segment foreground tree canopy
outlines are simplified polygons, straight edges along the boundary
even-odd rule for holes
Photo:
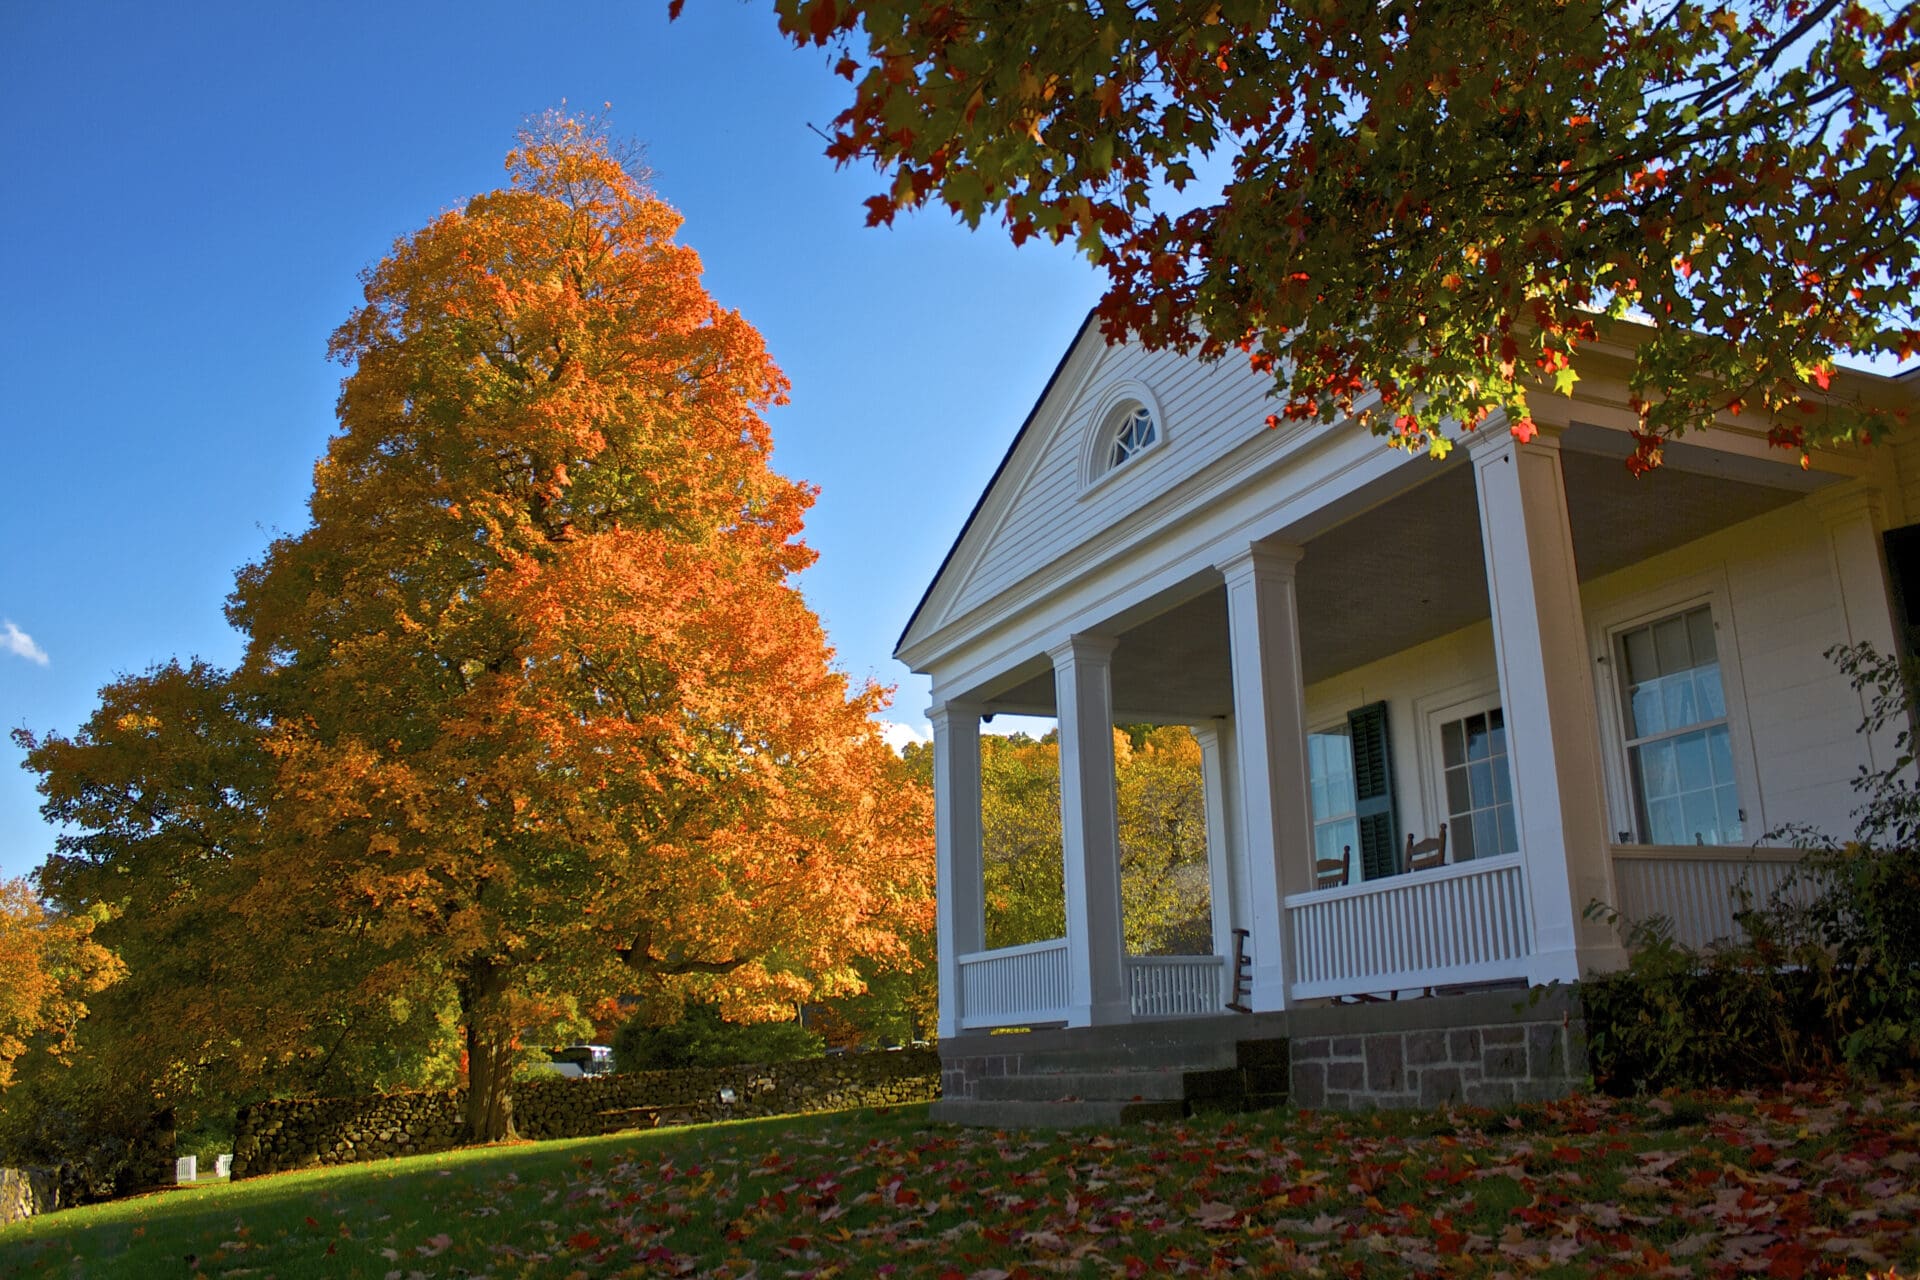
[[[1400,445],[1447,452],[1448,432],[1501,408],[1522,438],[1530,434],[1529,395],[1573,385],[1572,356],[1608,316],[1642,320],[1631,387],[1642,425],[1637,467],[1657,463],[1661,441],[1730,413],[1754,412],[1788,448],[1874,437],[1899,415],[1828,388],[1836,356],[1911,355],[1920,342],[1914,295],[1920,259],[1920,121],[1914,102],[1920,46],[1911,7],[1829,0],[1624,4],[1603,0],[1182,1],[1166,4],[1006,4],[989,0],[778,0],[781,28],[799,43],[835,46],[854,101],[835,121],[828,154],[843,163],[870,159],[887,179],[868,204],[871,223],[937,201],[971,224],[998,213],[1016,242],[1038,235],[1073,242],[1110,277],[1100,309],[1106,334],[1216,356],[1237,349],[1274,376],[1284,418],[1327,421],[1351,412]],[[1231,162],[1218,198],[1183,196],[1212,159]]]
[[[764,413],[787,389],[754,328],[703,292],[695,253],[672,240],[679,220],[593,130],[551,118],[508,157],[512,181],[406,236],[366,278],[365,303],[334,335],[332,353],[351,369],[338,403],[340,429],[315,471],[310,526],[240,572],[228,615],[248,642],[238,671],[167,667],[105,690],[102,710],[76,738],[26,739],[53,817],[78,825],[42,875],[63,904],[119,908],[122,934],[177,942],[200,925],[250,933],[259,982],[289,1014],[247,1018],[205,981],[165,1007],[192,1017],[202,1044],[250,1029],[235,1055],[317,1055],[314,1022],[346,1032],[456,995],[466,1043],[474,1136],[506,1132],[506,1086],[517,1038],[615,992],[693,989],[737,1017],[767,1016],[859,985],[858,960],[899,958],[929,912],[931,864],[925,792],[906,783],[870,717],[885,701],[877,687],[849,688],[791,577],[812,559],[797,537],[813,492],[772,472]]]

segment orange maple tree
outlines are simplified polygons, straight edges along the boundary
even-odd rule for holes
[[[858,961],[901,957],[930,909],[930,824],[924,791],[902,786],[873,720],[886,692],[848,684],[791,577],[813,558],[798,536],[814,491],[772,472],[765,412],[788,388],[754,328],[703,291],[697,254],[673,239],[680,221],[592,125],[553,115],[525,133],[506,161],[511,180],[405,237],[365,276],[365,302],[333,336],[332,354],[351,368],[338,401],[339,430],[315,471],[310,524],[241,572],[227,612],[249,643],[231,682],[250,710],[267,774],[255,801],[260,828],[222,856],[244,860],[227,910],[283,939],[289,962],[320,940],[359,947],[358,982],[394,993],[439,981],[458,993],[475,1139],[511,1132],[508,1082],[520,1040],[554,1016],[624,990],[696,989],[738,1018],[766,1017],[859,986]]]
[[[86,999],[112,983],[123,970],[117,959],[92,939],[94,920],[89,916],[65,917],[49,913],[31,884],[23,879],[0,880],[0,1089],[13,1083],[16,1063],[39,1042],[58,1057],[72,1048],[74,1029],[87,1012]]]

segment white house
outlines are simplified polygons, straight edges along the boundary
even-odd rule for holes
[[[1269,382],[1241,365],[1105,344],[1090,321],[1063,358],[900,639],[897,657],[933,679],[942,1039],[1004,1026],[1090,1027],[1219,1012],[1233,999],[1234,930],[1244,930],[1252,1011],[1291,1010],[1354,994],[1571,979],[1622,963],[1620,935],[1584,910],[1599,901],[1635,916],[1662,911],[1696,942],[1725,931],[1732,883],[1777,884],[1792,855],[1754,846],[1785,822],[1850,830],[1851,779],[1888,749],[1857,735],[1862,701],[1822,654],[1849,640],[1895,649],[1905,624],[1889,578],[1912,569],[1899,527],[1920,518],[1920,446],[1814,453],[1809,467],[1765,442],[1765,423],[1737,417],[1667,447],[1663,468],[1631,476],[1626,346],[1589,348],[1574,397],[1537,396],[1538,438],[1524,445],[1496,420],[1439,462],[1397,451],[1353,424],[1267,426]],[[1136,721],[1191,724],[1204,747],[1215,955],[1142,959],[1123,953],[1111,725]],[[1058,716],[1068,936],[996,952],[984,949],[978,737],[983,718],[1002,712]],[[1843,374],[1832,393],[1913,405],[1920,381]],[[1437,837],[1446,826],[1443,865],[1408,871],[1407,840]]]

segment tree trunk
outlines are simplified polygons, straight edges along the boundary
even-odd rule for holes
[[[514,1060],[513,1031],[507,1009],[508,972],[489,958],[470,959],[458,989],[465,1031],[467,1082],[466,1121],[469,1141],[491,1142],[517,1138],[513,1125],[509,1087]]]

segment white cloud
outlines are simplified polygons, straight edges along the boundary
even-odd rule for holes
[[[36,644],[34,640],[9,619],[0,622],[4,629],[0,636],[0,647],[7,652],[42,666],[48,666],[50,661],[48,654]]]
[[[982,723],[981,732],[1006,736],[1024,734],[1031,738],[1038,739],[1057,728],[1058,721],[1052,717],[1018,715],[1002,713]]]
[[[913,743],[926,743],[931,741],[931,727],[920,728],[892,721],[881,721],[883,738],[896,753],[903,752],[906,746]]]

